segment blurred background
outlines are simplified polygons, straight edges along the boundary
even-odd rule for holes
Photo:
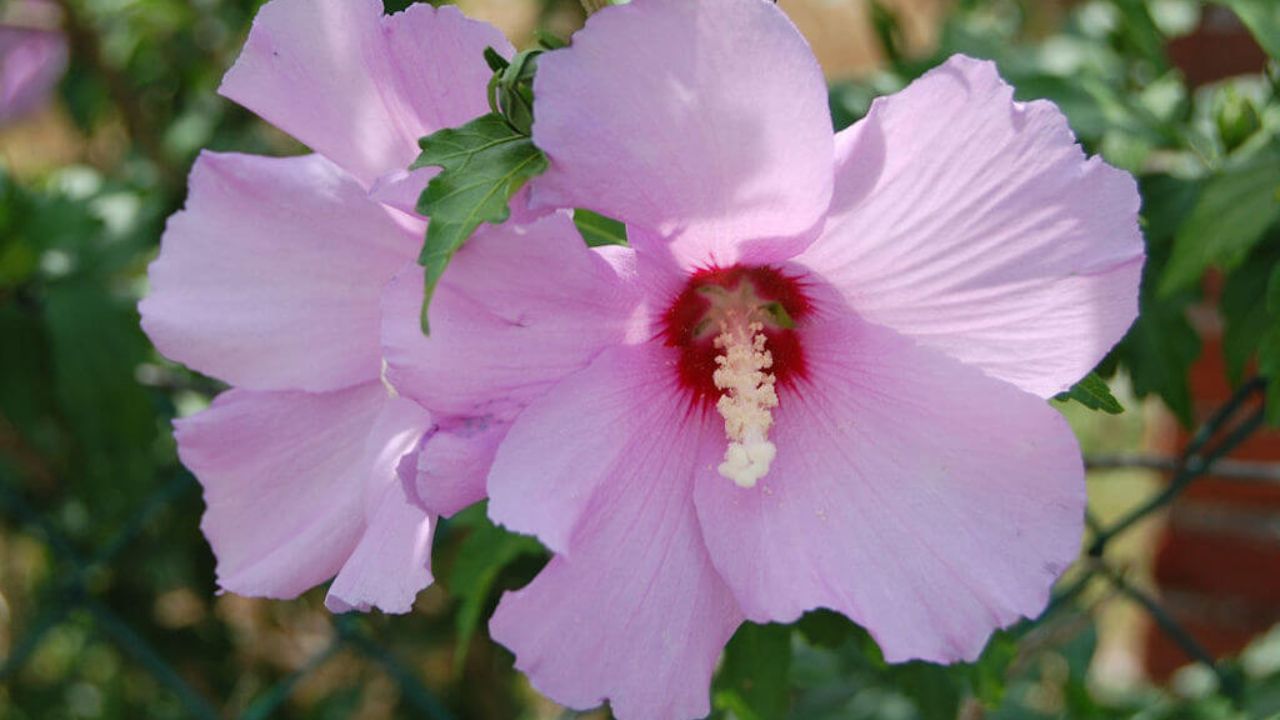
[[[216,594],[212,557],[199,532],[200,488],[176,461],[168,423],[205,406],[220,386],[159,358],[139,330],[135,307],[167,216],[184,201],[186,173],[200,148],[281,155],[305,149],[214,92],[246,34],[259,0],[0,0],[0,718],[554,718],[575,716],[537,697],[484,628],[500,592],[528,581],[546,559],[537,544],[492,528],[477,508],[441,525],[435,552],[436,585],[421,594],[410,616],[333,616],[322,608],[323,588],[288,603]],[[895,91],[954,51],[995,60],[1023,99],[1050,98],[1061,106],[1086,149],[1139,176],[1150,255],[1138,324],[1099,369],[1116,397],[1086,386],[1059,403],[1080,436],[1090,463],[1090,538],[1045,615],[997,635],[978,663],[887,666],[866,634],[838,616],[812,612],[794,628],[746,626],[731,643],[712,690],[715,716],[729,718],[1280,718],[1280,436],[1270,429],[1280,410],[1280,325],[1280,65],[1280,3],[1275,0],[1061,0],[781,0],[780,5],[807,35],[831,82],[831,106],[837,127],[857,121],[875,96]],[[467,14],[495,23],[520,46],[542,29],[566,38],[584,19],[576,0],[458,0]],[[409,3],[386,0],[389,13]]]

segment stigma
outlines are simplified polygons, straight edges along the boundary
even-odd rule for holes
[[[713,383],[723,393],[717,402],[717,410],[724,420],[728,444],[723,461],[718,467],[719,473],[742,488],[752,488],[767,473],[776,453],[776,446],[768,440],[768,431],[772,424],[772,409],[777,406],[776,377],[770,370],[773,364],[762,322],[751,322],[739,312],[729,312],[721,321],[720,334],[715,338],[714,347],[721,352],[716,358],[717,367],[713,374]]]

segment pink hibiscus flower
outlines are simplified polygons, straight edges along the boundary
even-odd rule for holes
[[[380,0],[273,0],[261,10],[242,54],[220,90],[312,148],[317,154],[285,159],[205,152],[194,165],[186,208],[169,220],[159,257],[150,268],[151,294],[140,304],[144,329],[165,356],[234,385],[207,410],[175,424],[180,457],[202,483],[207,507],[202,526],[217,558],[218,583],[225,591],[286,599],[335,576],[326,603],[333,610],[376,607],[389,612],[408,612],[416,592],[430,582],[429,551],[433,520],[395,479],[398,460],[435,422],[420,406],[397,396],[381,379],[380,298],[384,284],[404,267],[415,267],[424,221],[391,207],[409,208],[425,181],[402,171],[417,157],[417,138],[487,112],[485,46],[510,54],[512,48],[495,28],[465,19],[456,9],[419,5],[385,18]]]
[[[532,584],[503,598],[490,627],[541,691],[575,709],[610,701],[619,717],[693,717],[708,713],[708,684],[721,649],[742,620],[789,622],[813,608],[834,608],[868,629],[891,661],[973,659],[993,630],[1042,611],[1052,584],[1078,553],[1085,499],[1082,462],[1072,431],[1046,400],[1086,374],[1124,333],[1136,315],[1143,246],[1137,223],[1139,198],[1132,177],[1082,153],[1059,110],[1048,102],[1017,103],[992,64],[957,56],[893,96],[879,99],[859,124],[833,135],[823,78],[804,40],[781,12],[765,0],[638,0],[594,15],[569,48],[541,56],[533,138],[552,164],[531,190],[535,207],[587,207],[627,222],[632,247],[588,250],[551,216],[519,240],[482,233],[460,252],[432,306],[441,318],[428,341],[415,331],[421,274],[402,274],[387,292],[384,339],[390,379],[406,394],[458,416],[497,412],[485,429],[494,459],[486,480],[493,519],[542,540],[556,555]],[[419,491],[432,493],[430,448],[418,460]],[[486,492],[481,468],[455,497],[475,499]]]
[[[48,28],[56,26],[56,8],[49,4],[35,0],[12,3],[0,28],[0,123],[6,123],[38,109],[46,104],[52,91],[64,73],[67,63],[67,41],[62,33]]]

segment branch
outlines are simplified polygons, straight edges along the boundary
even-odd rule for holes
[[[1204,474],[1220,478],[1252,484],[1271,485],[1280,485],[1280,463],[1233,460],[1224,458],[1205,465]],[[1107,470],[1131,468],[1149,469],[1164,472],[1177,472],[1181,466],[1181,461],[1175,458],[1133,454],[1087,456],[1085,462],[1088,470]]]
[[[1156,599],[1131,584],[1123,574],[1104,563],[1098,562],[1098,572],[1109,580],[1119,591],[1144,608],[1163,632],[1191,659],[1207,666],[1215,675],[1219,684],[1219,690],[1238,705],[1242,698],[1243,689],[1240,684],[1237,677],[1230,673],[1164,609]]]
[[[1197,478],[1205,474],[1208,468],[1243,442],[1265,423],[1265,407],[1258,407],[1242,422],[1236,425],[1209,449],[1204,449],[1245,407],[1249,400],[1265,391],[1266,381],[1261,378],[1254,378],[1240,387],[1233,396],[1200,427],[1189,443],[1178,464],[1176,473],[1168,485],[1160,492],[1105,530],[1097,534],[1088,551],[1091,557],[1101,557],[1109,541],[1173,500]]]

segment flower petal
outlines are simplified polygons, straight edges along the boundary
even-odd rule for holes
[[[415,255],[419,239],[413,229],[399,223],[339,169],[321,157],[269,158],[242,155],[202,153],[193,170],[187,208],[169,220],[159,257],[149,268],[151,291],[140,305],[144,328],[164,356],[246,389],[328,391],[379,377],[380,295],[384,284]]]
[[[1041,396],[1053,396],[1084,376],[1124,334],[1136,316],[1138,285],[1144,253],[1137,221],[1139,198],[1133,178],[1095,158],[1085,158],[1060,111],[1049,102],[1017,103],[992,64],[957,55],[898,94],[877,100],[867,118],[839,136],[837,183],[831,217],[822,237],[800,259],[837,284],[857,312]]]
[[[412,264],[388,287],[384,301],[383,342],[388,365],[388,378],[402,394],[417,400],[439,415],[481,416],[503,411],[537,396],[568,373],[585,366],[598,351],[625,336],[636,295],[625,281],[632,253],[621,246],[594,250],[585,247],[570,218],[557,213],[525,227],[513,223],[483,227],[453,258],[431,303],[431,335],[424,338],[417,320],[422,299],[422,269]]]
[[[485,498],[487,475],[499,445],[505,437],[511,421],[491,416],[463,418],[446,418],[424,436],[411,464],[402,477],[414,487],[421,505],[434,513],[448,517]]]
[[[417,216],[416,205],[421,194],[432,179],[441,172],[441,168],[429,166],[411,170],[397,170],[384,175],[375,180],[369,191],[369,198],[413,216]]]
[[[404,613],[409,611],[418,592],[431,583],[430,552],[435,519],[422,508],[411,487],[402,483],[397,473],[398,464],[430,424],[430,417],[419,405],[402,398],[390,398],[368,436],[362,468],[367,473],[365,498],[367,526],[358,544],[330,587],[325,606],[333,612],[366,611],[374,607],[390,613]]]
[[[67,63],[67,41],[63,34],[55,31],[15,26],[0,26],[0,122],[7,122],[36,109],[48,101],[50,94],[64,73]]]
[[[385,389],[376,381],[342,391],[320,394],[296,392],[262,393],[234,389],[219,396],[207,410],[174,423],[180,458],[202,483],[207,508],[201,526],[217,558],[218,584],[225,590],[242,595],[289,599],[337,574],[355,547],[365,524],[364,495],[369,468],[365,467],[367,438],[387,399]]]
[[[1052,584],[1079,552],[1085,500],[1082,460],[1073,434],[1061,416],[1042,399],[879,326],[829,311],[818,325],[804,329],[809,378],[782,390],[770,437],[778,451],[769,474],[752,489],[740,488],[711,469],[725,450],[723,440],[710,447],[694,492],[699,518],[714,562],[750,620],[788,622],[810,609],[828,606],[868,628],[892,663],[916,658],[934,661],[973,660],[993,630],[1043,610]]]
[[[691,499],[691,481],[704,423],[681,421],[687,409],[673,392],[657,398],[652,387],[663,367],[653,365],[654,355],[641,347],[608,352],[521,415],[501,450],[493,473],[491,511],[499,521],[512,517],[512,500],[538,506],[533,513],[549,511],[543,493],[573,504],[562,485],[572,477],[589,476],[599,481],[600,489],[578,499],[591,510],[581,515],[571,555],[558,555],[527,588],[505,595],[489,625],[492,637],[516,653],[516,667],[526,673],[535,687],[562,704],[583,710],[609,699],[618,718],[701,717],[709,713],[708,692],[712,672],[723,647],[743,617],[710,563],[700,535]],[[522,472],[529,481],[525,488],[514,487],[512,472]],[[527,444],[535,440],[540,453]]]
[[[382,0],[272,0],[259,11],[241,56],[225,78],[219,92],[256,113],[347,170],[367,188],[381,175],[408,167],[418,153],[417,139],[437,130],[462,124],[488,111],[486,88],[491,72],[482,56],[486,46],[510,56],[511,46],[495,27],[467,19],[455,8],[418,4],[392,16],[384,16]]]
[[[767,0],[638,0],[593,14],[570,48],[541,55],[535,84],[536,110],[534,141],[551,158],[550,170],[533,184],[535,207],[585,207],[672,239],[679,253],[731,264],[745,241],[763,241],[776,259],[798,252],[812,238],[807,232],[819,221],[831,194],[833,138],[825,82],[807,43],[783,13]]]
[[[575,552],[576,534],[595,512],[596,493],[634,484],[689,483],[689,462],[677,451],[702,434],[707,421],[676,386],[670,350],[654,342],[606,349],[585,369],[568,376],[523,410],[516,418],[498,450],[488,477],[489,516],[511,530],[534,535],[554,552],[564,554]]]

